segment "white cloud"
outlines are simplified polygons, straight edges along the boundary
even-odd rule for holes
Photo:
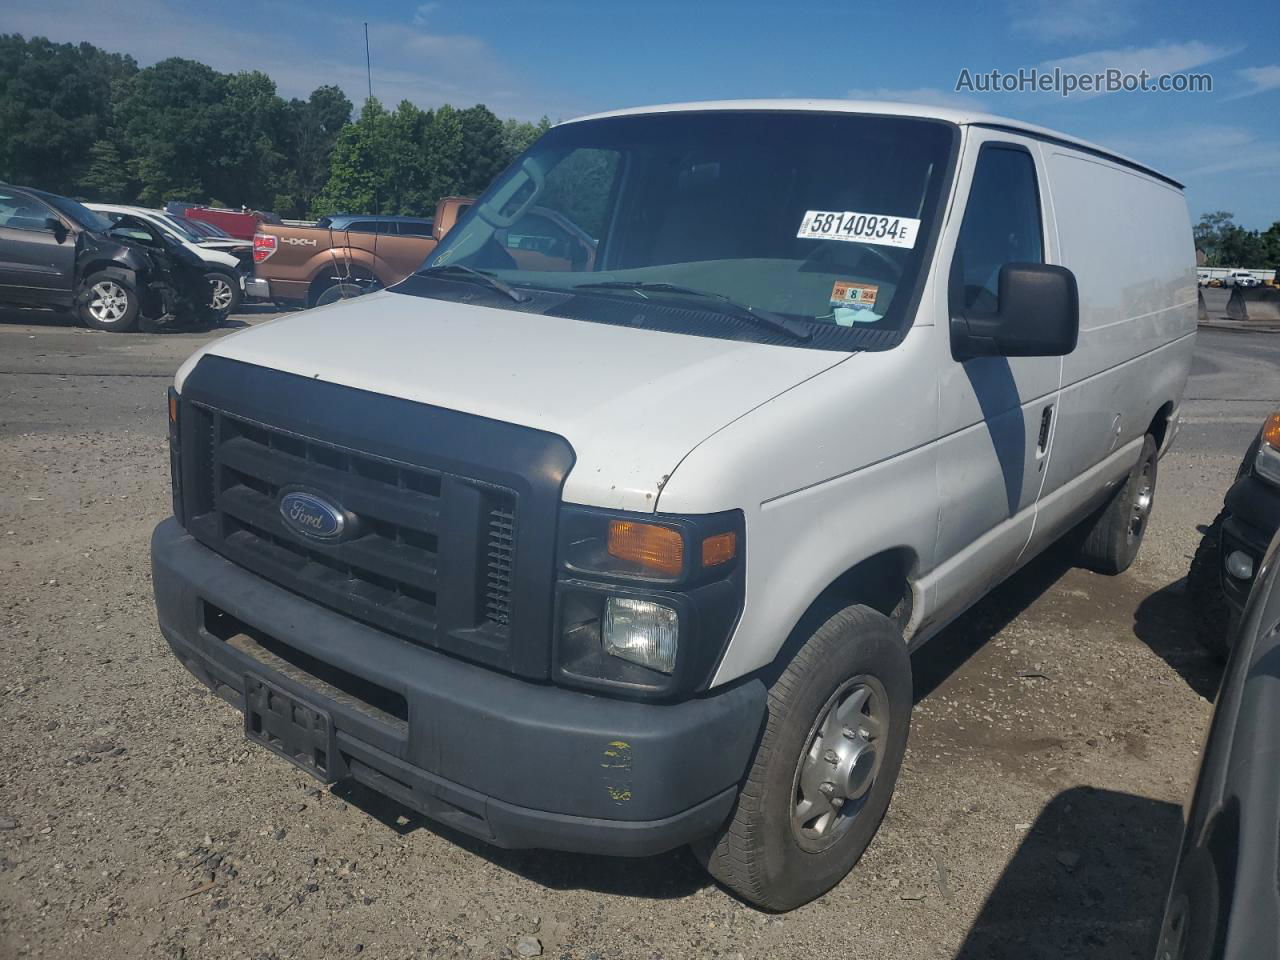
[[[1247,89],[1224,99],[1232,100],[1280,88],[1280,64],[1246,68],[1235,71],[1237,76],[1250,85]]]
[[[439,8],[440,4],[434,0],[430,2],[421,3],[416,9],[412,18],[412,22],[417,25],[426,25],[430,20],[432,15]]]
[[[1153,131],[1149,137],[1107,138],[1106,146],[1145,162],[1181,180],[1189,181],[1195,178],[1225,173],[1246,174],[1270,173],[1280,166],[1280,142],[1259,137],[1249,129],[1229,124],[1199,123],[1163,128]]]
[[[1186,171],[1185,176],[1189,178],[1225,173],[1266,175],[1271,176],[1280,165],[1280,143],[1270,143],[1255,140],[1243,147],[1234,149],[1228,153],[1220,153],[1215,159]]]
[[[934,87],[902,88],[857,88],[847,91],[845,95],[846,99],[859,100],[872,100],[920,104],[981,112],[985,112],[986,108],[982,101],[970,95]]]
[[[1163,74],[1180,73],[1211,62],[1236,52],[1240,49],[1208,44],[1197,40],[1184,43],[1166,43],[1140,48],[1133,47],[1093,51],[1069,57],[1042,62],[1038,69],[1043,72],[1061,69],[1064,73],[1087,74],[1100,74],[1113,69],[1128,74],[1139,74],[1145,70],[1153,80]],[[1106,95],[1107,91],[1078,92],[1073,93],[1072,100],[1084,100]]]
[[[1022,0],[1010,7],[1013,18],[1011,25],[1014,32],[1048,43],[1118,36],[1138,23],[1133,0],[1037,0],[1031,3]]]

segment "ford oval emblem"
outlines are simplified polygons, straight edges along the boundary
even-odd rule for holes
[[[339,507],[316,495],[302,491],[291,491],[280,497],[279,509],[286,525],[295,532],[310,538],[326,541],[336,541],[342,536],[346,527],[346,517]]]

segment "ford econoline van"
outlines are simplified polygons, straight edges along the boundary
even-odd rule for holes
[[[158,526],[151,545],[160,628],[183,664],[244,714],[245,735],[325,781],[354,778],[445,824],[494,844],[636,856],[690,844],[717,878],[749,902],[789,909],[836,885],[858,860],[885,815],[905,751],[912,706],[911,653],[1038,552],[1068,536],[1083,565],[1117,575],[1134,561],[1152,511],[1159,458],[1173,440],[1193,348],[1197,296],[1194,246],[1180,184],[1140,164],[1070,137],[1005,119],[928,107],[836,101],[692,103],[604,114],[554,126],[498,178],[416,272],[392,288],[271,322],[207,345],[180,369],[169,403],[174,516]]]

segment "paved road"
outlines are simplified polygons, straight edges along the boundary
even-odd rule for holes
[[[304,776],[241,740],[238,714],[197,687],[158,638],[150,602],[146,547],[149,530],[168,510],[163,389],[179,362],[208,335],[109,335],[83,331],[54,319],[0,318],[0,655],[0,823],[0,879],[0,956],[167,957],[331,957],[507,956],[520,936],[539,937],[545,957],[610,958],[666,956],[968,958],[1139,958],[1158,913],[1218,671],[1189,635],[1180,584],[1203,524],[1213,516],[1246,444],[1280,396],[1280,336],[1202,331],[1177,448],[1160,465],[1158,505],[1142,555],[1127,575],[1109,579],[1074,569],[1057,553],[1036,561],[915,655],[917,708],[899,791],[880,835],[849,879],[821,901],[779,918],[753,911],[708,882],[687,851],[636,862],[486,848],[358,788],[316,792]]]
[[[1183,447],[1199,452],[1226,453],[1241,452],[1261,423],[1280,403],[1277,380],[1280,375],[1280,334],[1258,334],[1202,329],[1197,336],[1198,348],[1183,406],[1184,429],[1179,442]]]

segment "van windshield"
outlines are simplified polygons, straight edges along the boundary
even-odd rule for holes
[[[809,345],[849,349],[898,342],[890,334],[903,330],[931,244],[957,139],[955,126],[927,119],[812,112],[716,111],[643,114],[569,123],[551,129],[495,181],[399,292],[449,299],[475,299],[476,278],[459,267],[480,271],[527,295],[525,305],[492,292],[493,306],[713,336],[785,341],[781,332],[742,316],[743,305],[805,327]]]

